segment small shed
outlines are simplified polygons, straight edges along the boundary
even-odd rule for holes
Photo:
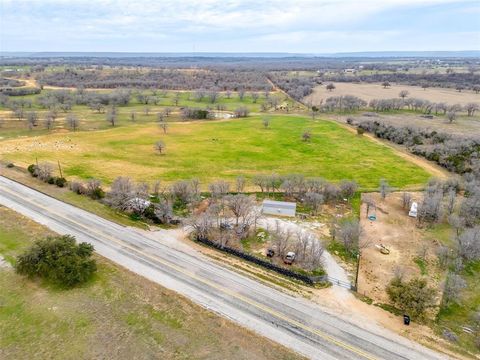
[[[274,215],[294,217],[296,214],[296,202],[287,202],[268,200],[264,200],[262,206],[262,213],[270,215]]]

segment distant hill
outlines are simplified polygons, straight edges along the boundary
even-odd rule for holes
[[[155,52],[147,53],[125,52],[0,52],[0,56],[6,58],[76,58],[80,57],[87,58],[196,58],[200,57],[215,58],[312,58],[316,57],[339,58],[480,58],[480,50],[469,50],[467,51],[385,51],[363,52],[316,53],[267,53],[252,53],[248,52],[242,53],[210,52],[193,52],[171,53],[161,53]]]

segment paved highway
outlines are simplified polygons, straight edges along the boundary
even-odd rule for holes
[[[181,294],[201,305],[294,350],[312,359],[445,359],[446,357],[389,331],[372,325],[360,327],[339,316],[333,315],[306,299],[293,297],[226,268],[194,251],[185,251],[148,237],[134,229],[115,224],[100,217],[57,200],[0,176],[0,203],[42,224],[61,234],[72,234],[79,240],[92,243],[99,254],[119,264],[132,271]]]

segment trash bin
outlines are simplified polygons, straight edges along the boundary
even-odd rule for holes
[[[405,325],[409,325],[410,323],[410,316],[409,316],[405,314],[403,316],[404,323]]]

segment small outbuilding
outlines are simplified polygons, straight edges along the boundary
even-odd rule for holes
[[[294,217],[296,214],[296,202],[287,202],[268,200],[264,200],[262,206],[262,212],[263,214],[283,216]]]

